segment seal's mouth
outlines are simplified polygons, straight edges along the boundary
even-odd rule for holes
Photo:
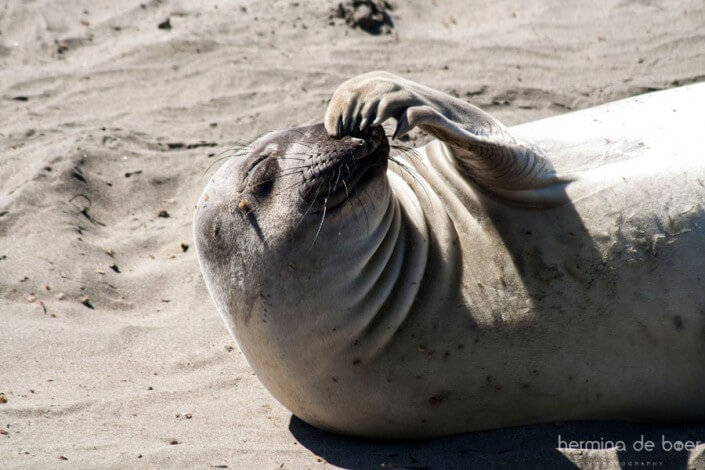
[[[322,146],[326,151],[322,152],[322,157],[312,162],[309,170],[304,176],[304,182],[301,187],[301,195],[308,206],[307,213],[314,214],[324,211],[329,212],[340,206],[349,199],[357,197],[367,184],[378,176],[386,173],[389,150],[389,143],[383,129],[379,126],[353,136],[345,136],[339,139],[331,139]]]

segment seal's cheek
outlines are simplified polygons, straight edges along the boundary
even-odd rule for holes
[[[222,206],[215,201],[205,201],[202,198],[197,207],[194,217],[194,237],[199,257],[209,261],[217,258],[225,251],[230,249],[225,239],[226,226],[222,214],[227,213]]]

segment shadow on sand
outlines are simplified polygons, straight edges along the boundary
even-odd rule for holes
[[[670,444],[705,441],[705,425],[674,426],[600,422],[585,422],[535,425],[464,434],[456,436],[415,441],[387,441],[348,437],[319,430],[292,416],[289,426],[290,431],[302,445],[331,464],[348,469],[411,469],[415,470],[448,469],[557,469],[598,468],[602,469],[657,468],[678,470],[705,468],[705,455],[688,459],[692,451],[669,449]],[[582,450],[557,450],[569,446],[571,441],[582,441]],[[648,451],[641,448],[650,441],[654,448]],[[701,454],[704,449],[701,445],[693,454]],[[616,450],[619,442],[623,443],[624,450]]]

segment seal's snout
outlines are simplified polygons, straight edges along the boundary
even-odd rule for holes
[[[330,210],[340,205],[376,176],[383,175],[386,171],[389,152],[389,143],[382,127],[377,125],[357,134],[338,137],[329,137],[322,124],[313,127],[311,134],[315,137],[315,150],[310,152],[306,163],[307,169],[303,173],[303,181],[300,187],[300,193],[310,213],[315,213],[324,210]]]
[[[378,149],[378,148],[386,138],[383,128],[379,126],[376,126],[354,134],[349,136],[344,136],[340,138],[334,137],[331,139],[343,142],[348,141],[355,147],[354,158],[358,160],[369,156]]]

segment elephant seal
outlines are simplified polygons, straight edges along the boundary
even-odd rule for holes
[[[508,128],[478,108],[437,91],[384,72],[372,72],[342,83],[329,103],[323,125],[276,131],[262,136],[217,170],[198,203],[193,228],[201,271],[214,302],[257,376],[272,394],[298,417],[319,428],[353,435],[388,438],[417,438],[557,420],[689,420],[705,418],[705,149],[697,129],[705,119],[705,83],[649,94],[578,112]],[[417,126],[438,138],[411,156],[389,160],[389,141],[378,125],[390,118],[397,120],[396,137]]]

